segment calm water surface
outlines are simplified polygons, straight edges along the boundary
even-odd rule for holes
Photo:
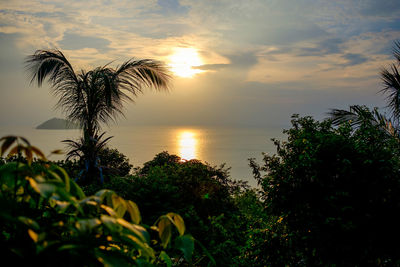
[[[219,165],[224,163],[231,168],[231,176],[236,179],[246,180],[255,186],[255,182],[251,175],[251,170],[248,166],[248,158],[255,157],[260,161],[262,157],[261,152],[272,154],[276,152],[274,145],[270,139],[274,138],[283,139],[282,129],[249,128],[231,127],[203,127],[161,126],[139,126],[125,127],[115,126],[106,130],[106,136],[114,136],[110,141],[110,146],[116,148],[130,159],[130,163],[136,166],[140,166],[145,162],[151,160],[155,154],[164,151],[178,155],[184,159],[199,159],[212,165]],[[0,129],[0,136],[10,134],[26,136],[32,143],[42,149],[46,154],[55,149],[65,149],[64,144],[60,142],[65,139],[77,139],[80,135],[80,130],[41,130],[25,127],[9,127]],[[65,157],[53,155],[49,158],[56,160]]]

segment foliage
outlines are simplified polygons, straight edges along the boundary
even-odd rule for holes
[[[389,119],[379,112],[378,108],[375,107],[371,112],[366,106],[354,105],[349,107],[349,111],[345,110],[335,109],[330,112],[332,122],[334,125],[338,125],[348,123],[352,128],[356,129],[362,125],[368,123],[378,127],[381,130],[387,134],[399,138],[399,129],[393,126],[393,122]]]
[[[15,265],[51,266],[55,264],[62,266],[147,266],[166,264],[168,267],[184,261],[190,265],[194,246],[194,238],[187,234],[183,219],[177,213],[168,213],[159,217],[154,225],[149,227],[141,222],[141,215],[137,206],[134,202],[122,198],[110,190],[102,190],[91,196],[86,196],[80,188],[61,167],[47,162],[42,152],[23,138],[10,136],[0,139],[1,145],[0,157],[9,149],[9,157],[16,153],[25,156],[26,162],[17,161],[7,162],[0,166],[0,229],[1,237],[0,245],[4,262],[11,262]],[[31,164],[35,155],[40,159],[35,165]]]
[[[253,159],[251,163],[256,178],[262,187],[266,212],[269,216],[266,227],[258,229],[257,234],[249,241],[254,243],[249,249],[249,260],[257,261],[260,266],[281,266],[285,265],[304,266],[391,266],[400,264],[398,253],[399,248],[397,238],[400,234],[398,226],[400,222],[397,215],[400,211],[400,181],[399,177],[400,163],[398,140],[381,131],[380,127],[365,121],[361,122],[358,129],[353,130],[348,123],[338,128],[333,128],[330,121],[316,122],[310,117],[300,118],[294,115],[291,129],[285,131],[288,136],[288,142],[277,142],[277,155],[264,157],[264,165],[259,167]],[[251,250],[258,247],[258,253]]]
[[[393,54],[396,60],[395,63],[391,64],[390,69],[383,68],[381,72],[381,78],[384,86],[381,91],[386,94],[387,94],[388,106],[392,114],[392,117],[395,121],[398,127],[400,122],[400,81],[400,75],[398,69],[400,66],[400,41],[395,41],[394,43]]]
[[[31,83],[36,81],[39,87],[47,78],[58,99],[57,107],[62,109],[66,114],[69,120],[80,125],[83,130],[83,137],[81,141],[76,142],[69,140],[65,141],[72,146],[71,154],[82,157],[85,163],[83,175],[87,182],[93,181],[95,177],[101,176],[101,170],[98,166],[97,147],[106,142],[109,138],[100,142],[99,140],[104,133],[101,133],[101,123],[108,123],[123,114],[123,101],[133,101],[129,94],[136,96],[145,87],[153,87],[158,90],[168,89],[168,85],[170,77],[166,68],[161,62],[148,59],[140,60],[128,60],[114,70],[107,65],[88,71],[75,72],[71,64],[60,50],[38,50],[32,55],[26,58],[26,64],[32,75]]]
[[[100,170],[100,167],[104,176],[104,180],[110,181],[111,177],[117,176],[121,176],[123,177],[129,175],[133,166],[129,163],[129,159],[123,154],[116,149],[105,146],[98,150],[98,166]],[[81,174],[82,170],[85,168],[84,163],[79,157],[73,157],[66,160],[57,161],[56,164],[63,168],[69,173],[71,177],[78,178]],[[78,183],[82,183],[79,180]]]
[[[62,141],[70,146],[70,150],[67,155],[67,161],[71,158],[78,158],[81,163],[82,163],[83,167],[78,175],[78,177],[82,184],[96,182],[91,179],[94,176],[100,177],[101,184],[104,182],[103,169],[99,163],[100,159],[99,156],[100,152],[105,146],[107,142],[111,137],[101,140],[105,133],[99,135],[89,136],[87,132],[84,132],[84,137],[78,141],[68,140]]]
[[[148,162],[132,177],[114,177],[108,182],[103,185],[88,185],[84,190],[89,193],[94,192],[102,188],[107,188],[113,190],[125,198],[142,204],[143,216],[152,222],[158,214],[162,214],[166,211],[173,211],[182,215],[192,235],[197,237],[199,247],[202,243],[216,260],[219,266],[231,266],[235,264],[235,257],[239,256],[241,247],[245,242],[243,232],[246,228],[246,218],[237,206],[235,195],[239,195],[247,188],[246,184],[230,179],[228,170],[223,167],[212,167],[197,160],[183,161],[177,156],[163,152],[156,155],[153,160]],[[193,262],[200,266],[207,266],[209,261],[205,250],[197,250]]]
[[[133,166],[129,163],[129,159],[123,154],[118,151],[118,150],[114,148],[114,149],[108,147],[104,147],[101,151],[100,149],[99,156],[100,166],[102,166],[104,174],[107,176],[128,176]]]
[[[383,114],[375,107],[371,112],[366,106],[354,105],[350,106],[350,110],[332,109],[329,113],[330,117],[335,125],[339,125],[347,121],[352,127],[356,128],[363,123],[370,123],[379,126],[380,129],[393,136],[400,139],[400,75],[398,69],[400,66],[400,41],[395,41],[394,43],[393,54],[396,60],[389,68],[383,68],[380,74],[383,85],[381,92],[387,96],[386,99],[388,103],[387,107],[391,113],[389,117]]]

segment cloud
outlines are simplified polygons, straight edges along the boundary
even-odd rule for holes
[[[86,69],[102,65],[114,60],[118,64],[132,57],[157,59],[167,62],[175,47],[192,47],[196,49],[204,64],[195,68],[207,70],[191,80],[175,79],[175,94],[167,99],[163,96],[149,96],[143,99],[144,106],[140,111],[144,113],[149,109],[154,109],[154,119],[161,115],[158,107],[169,105],[163,115],[167,120],[185,109],[185,121],[201,117],[204,112],[204,105],[211,105],[202,121],[225,119],[232,120],[247,120],[265,111],[286,114],[297,108],[301,110],[312,110],[312,106],[327,104],[324,95],[336,95],[329,98],[332,102],[340,103],[340,93],[345,100],[351,94],[350,100],[357,99],[355,91],[361,99],[373,99],[364,92],[373,92],[379,85],[378,70],[393,60],[390,55],[393,40],[400,37],[400,27],[398,23],[400,6],[393,0],[382,1],[376,0],[300,0],[296,1],[278,0],[218,0],[195,1],[191,0],[107,0],[80,1],[74,0],[30,1],[14,0],[0,3],[0,43],[2,51],[0,65],[0,70],[4,71],[12,60],[7,54],[23,57],[37,49],[58,47],[63,50],[76,69]],[[243,101],[243,109],[235,111]],[[43,95],[37,96],[43,98],[47,91],[42,89]],[[10,78],[6,86],[14,83]],[[317,92],[315,98],[311,97],[312,92]],[[7,91],[6,96],[10,97],[12,92]],[[3,79],[8,79],[4,72]],[[32,95],[25,92],[24,96]]]
[[[159,12],[162,14],[177,14],[182,15],[187,14],[189,10],[187,6],[184,6],[180,4],[178,0],[158,0],[158,2],[157,2],[160,7],[160,8]]]
[[[383,1],[375,0],[368,0],[360,2],[360,14],[370,16],[378,17],[386,19],[398,19],[398,15],[400,14],[400,6],[398,1],[396,0],[387,0]]]
[[[343,54],[343,59],[344,58],[348,61],[345,63],[341,65],[343,66],[352,66],[364,63],[364,62],[368,61],[368,58],[360,54],[348,53],[344,55]]]
[[[213,71],[218,70],[220,70],[227,67],[228,66],[230,65],[228,64],[203,64],[205,65],[198,66],[194,66],[192,67],[193,69],[206,70],[206,71],[209,70]]]
[[[95,48],[100,51],[102,52],[106,52],[108,50],[108,46],[111,42],[103,38],[88,36],[84,36],[76,34],[66,33],[65,33],[62,40],[57,43],[62,47],[60,48],[71,50],[76,50],[84,48]]]
[[[258,60],[257,56],[255,52],[239,52],[241,53],[227,55],[228,58],[230,59],[232,66],[236,67],[247,68],[254,66],[257,62]]]
[[[297,52],[295,53],[299,56],[322,56],[332,54],[337,54],[342,52],[343,39],[339,38],[335,38],[329,37],[316,42],[309,47],[299,47]]]

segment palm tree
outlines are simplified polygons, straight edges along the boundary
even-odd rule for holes
[[[75,123],[79,123],[83,131],[83,137],[80,144],[86,148],[82,149],[82,156],[85,160],[85,164],[89,170],[94,169],[97,160],[93,158],[95,153],[95,143],[99,141],[101,126],[115,120],[119,115],[123,115],[123,103],[127,101],[133,101],[132,96],[136,96],[146,87],[152,87],[158,90],[168,90],[170,77],[165,65],[158,61],[148,59],[138,60],[132,59],[125,62],[120,66],[115,69],[108,67],[109,64],[89,71],[85,71],[75,72],[71,64],[66,58],[60,50],[37,50],[34,54],[27,57],[26,62],[28,68],[32,76],[31,83],[36,83],[40,87],[46,79],[49,83],[55,95],[59,98],[56,107],[61,109],[66,115],[67,119]],[[75,153],[76,146],[73,145]]]
[[[394,41],[393,54],[396,60],[389,68],[382,68],[380,75],[383,83],[383,87],[380,92],[386,95],[387,103],[387,107],[391,113],[388,117],[381,113],[375,107],[372,112],[366,106],[355,105],[351,106],[349,110],[333,109],[328,113],[334,125],[338,125],[345,122],[350,122],[351,126],[356,128],[366,122],[380,127],[383,130],[390,135],[395,137],[400,140],[400,75],[398,69],[400,66],[400,41]]]

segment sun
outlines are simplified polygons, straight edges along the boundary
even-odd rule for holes
[[[199,56],[198,51],[194,48],[180,48],[175,48],[173,54],[169,58],[169,66],[172,72],[176,75],[180,77],[190,78],[199,73],[204,71],[195,67],[203,65],[203,63]]]

